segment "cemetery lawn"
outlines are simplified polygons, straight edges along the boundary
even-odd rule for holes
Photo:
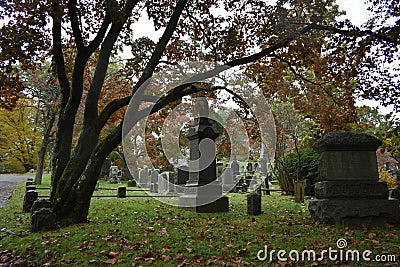
[[[270,196],[263,196],[262,201],[263,214],[259,216],[247,216],[246,194],[230,194],[230,213],[202,214],[189,212],[159,202],[151,198],[92,198],[89,218],[91,222],[42,233],[29,233],[30,214],[22,213],[22,202],[25,189],[23,183],[18,186],[9,204],[1,209],[0,231],[0,264],[19,257],[21,263],[31,264],[22,266],[184,266],[200,265],[229,266],[281,266],[275,251],[273,263],[268,263],[269,258],[263,262],[257,259],[257,253],[267,247],[269,255],[271,250],[285,250],[287,254],[291,251],[315,250],[317,254],[330,247],[337,250],[336,241],[343,237],[347,242],[347,250],[372,251],[371,257],[390,254],[396,255],[397,262],[387,263],[387,266],[399,265],[400,252],[400,228],[389,225],[382,227],[351,227],[318,225],[311,220],[307,208],[307,202],[303,204],[295,203],[291,197],[274,193]],[[370,262],[333,262],[327,256],[320,262],[288,262],[286,266],[331,266],[335,265],[348,266],[382,266],[382,263]],[[96,191],[94,195],[107,194],[116,194],[115,191]],[[44,177],[44,183],[39,187],[48,187],[49,177]],[[47,195],[48,191],[40,190],[38,195]],[[101,187],[113,187],[102,182]],[[14,233],[5,232],[4,228]]]

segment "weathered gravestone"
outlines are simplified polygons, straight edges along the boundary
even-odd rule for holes
[[[169,174],[171,173],[167,172],[160,173],[162,174],[158,176],[158,195],[168,195],[169,193]]]
[[[56,225],[56,216],[54,212],[49,208],[40,208],[34,212],[31,218],[31,223],[30,228],[31,232],[35,232],[46,231],[50,230],[55,229]]]
[[[47,208],[51,209],[51,202],[49,200],[45,199],[37,199],[33,204],[31,208],[31,215],[33,215],[35,211],[36,211],[42,208]]]
[[[108,183],[112,184],[116,184],[120,183],[119,174],[119,170],[118,166],[111,166],[109,170],[109,177],[107,181],[108,181]]]
[[[222,174],[222,178],[223,190],[225,192],[229,192],[235,187],[235,183],[234,179],[233,170],[229,167],[227,167]]]
[[[139,187],[144,188],[148,188],[149,186],[149,172],[146,166],[145,168],[140,170],[139,173]]]
[[[120,198],[126,198],[126,187],[124,186],[119,186],[117,190],[117,197]]]
[[[259,185],[259,183],[257,179],[257,176],[254,174],[251,179],[248,188],[249,186],[250,190],[254,191]]]
[[[240,167],[239,163],[236,158],[236,156],[233,156],[233,159],[231,163],[231,166],[230,166],[232,170],[234,176],[240,175]]]
[[[151,171],[151,177],[150,192],[157,193],[158,191],[158,186],[159,174],[157,170],[153,169]]]
[[[258,162],[259,172],[260,172],[262,176],[266,176],[268,172],[267,164],[267,160],[263,158],[260,158]]]
[[[247,211],[248,215],[261,215],[261,201],[262,195],[258,192],[255,191],[247,195]]]
[[[386,183],[378,181],[378,174],[376,152],[377,148],[381,145],[381,141],[373,137],[360,133],[355,133],[343,132],[341,133],[333,132],[328,134],[317,142],[314,146],[319,154],[319,176],[315,188],[316,199],[311,201],[309,205],[309,210],[312,218],[323,223],[352,224],[370,224],[381,225],[387,223],[392,223],[396,224],[400,222],[400,217],[399,200],[395,199],[388,199],[388,189]]]
[[[222,185],[217,181],[216,164],[216,155],[215,140],[219,135],[218,131],[214,128],[209,118],[209,110],[206,98],[197,98],[197,104],[198,116],[186,136],[190,141],[190,151],[189,180],[186,182],[184,195],[179,200],[179,206],[184,209],[197,212],[229,212],[229,201],[227,197],[222,194]]]

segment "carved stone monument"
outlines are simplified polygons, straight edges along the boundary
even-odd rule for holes
[[[209,112],[207,98],[197,98],[197,109],[199,113],[195,120],[186,137],[190,140],[190,151],[189,180],[186,182],[184,195],[179,198],[179,206],[184,209],[197,212],[229,212],[229,201],[227,197],[222,194],[222,185],[217,181],[216,164],[216,155],[215,140],[219,134],[217,130],[213,126],[209,118]]]
[[[309,205],[309,210],[312,218],[323,223],[338,224],[368,224],[381,225],[387,223],[399,224],[400,220],[400,215],[399,200],[388,198],[388,189],[386,183],[378,181],[378,172],[376,154],[376,149],[381,145],[381,141],[371,136],[365,134],[345,132],[339,133],[333,132],[328,134],[317,142],[314,146],[319,154],[318,169],[319,167],[319,176],[315,188],[316,199],[311,201]]]

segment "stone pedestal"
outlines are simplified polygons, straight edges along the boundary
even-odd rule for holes
[[[179,206],[184,209],[192,211],[209,213],[216,212],[229,212],[229,201],[227,197],[223,195],[221,183],[217,181],[216,164],[216,155],[215,140],[219,134],[217,130],[213,127],[209,117],[207,100],[204,98],[199,98],[197,104],[197,109],[199,114],[189,132],[186,136],[190,141],[190,151],[189,180],[185,183],[184,195],[179,198]]]
[[[319,152],[319,174],[318,181],[315,186],[315,191],[316,199],[311,201],[309,205],[309,210],[312,218],[323,223],[338,224],[365,224],[382,225],[386,223],[396,224],[400,223],[400,215],[399,200],[388,198],[388,189],[386,183],[378,181],[378,171],[375,151],[381,144],[380,140],[370,136],[360,133],[329,133],[313,146]]]

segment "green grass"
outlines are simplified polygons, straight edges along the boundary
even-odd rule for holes
[[[24,191],[24,185],[20,184],[9,204],[1,210],[0,228],[5,228],[17,234],[11,235],[4,232],[0,232],[0,249],[3,255],[9,254],[19,255],[33,266],[41,266],[47,263],[47,266],[101,266],[111,264],[118,266],[175,266],[182,265],[247,266],[273,266],[280,263],[275,259],[272,263],[262,262],[257,259],[257,252],[267,246],[269,251],[282,249],[288,252],[292,250],[314,249],[318,252],[331,247],[336,249],[336,241],[340,238],[345,238],[348,243],[348,249],[367,250],[373,251],[373,255],[386,253],[400,255],[399,239],[400,229],[392,227],[353,227],[318,225],[309,218],[306,204],[295,203],[291,197],[276,194],[262,197],[263,212],[262,216],[247,216],[246,199],[245,194],[230,194],[230,213],[201,214],[185,211],[150,198],[93,198],[89,214],[90,223],[77,225],[43,233],[29,233],[30,214],[22,213],[22,202]],[[287,266],[310,266],[311,262],[289,262]],[[318,266],[344,265],[327,260],[322,262]],[[383,266],[372,263],[360,262],[359,266]],[[94,194],[116,194],[116,191],[98,191]],[[40,187],[47,187],[49,182],[47,176]],[[106,185],[103,181],[100,187],[116,187],[119,185]],[[348,266],[356,266],[355,262],[347,262]],[[144,194],[140,192],[128,192],[128,194]],[[49,194],[44,190],[40,195]]]

